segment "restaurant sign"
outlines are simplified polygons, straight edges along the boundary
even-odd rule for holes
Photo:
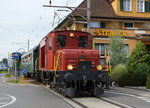
[[[111,31],[107,30],[109,31],[99,30],[97,30],[93,33],[97,36],[117,36],[126,37],[127,35],[127,33],[123,31]]]

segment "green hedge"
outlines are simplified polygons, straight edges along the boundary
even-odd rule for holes
[[[127,70],[124,64],[118,64],[112,71],[111,80],[117,82],[115,83],[119,83],[119,79],[127,73]]]
[[[147,78],[146,87],[148,89],[150,89],[150,73]]]
[[[147,63],[138,63],[136,66],[134,72],[133,70],[134,81],[136,82],[135,85],[136,86],[145,86],[147,77],[150,73],[149,70],[149,65],[148,67]]]

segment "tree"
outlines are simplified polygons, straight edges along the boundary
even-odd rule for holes
[[[110,42],[110,48],[109,49],[111,53],[110,54],[111,58],[110,62],[111,61],[112,68],[113,67],[114,67],[119,64],[124,64],[126,61],[126,57],[124,49],[123,40],[120,36],[113,36],[109,39],[111,39]]]
[[[7,65],[5,66],[8,66],[8,62],[7,58],[3,58],[2,62],[5,64]]]
[[[136,86],[141,86],[142,84],[142,86],[146,84],[146,79],[148,75],[149,73],[150,75],[149,61],[149,57],[150,57],[147,53],[145,45],[140,41],[139,41],[133,50],[131,55],[128,59],[127,64],[127,69],[129,73],[133,76],[133,83],[134,81]]]
[[[127,66],[128,72],[132,73],[132,71],[133,73],[135,69],[136,71],[136,66],[140,63],[148,63],[149,62],[148,58],[149,60],[149,55],[147,54],[145,45],[140,41],[139,41],[133,50],[131,56],[130,55],[127,62]]]
[[[112,22],[110,26],[111,26],[111,28],[115,30],[113,31],[117,33],[113,35],[115,36],[111,36],[110,40],[110,44],[109,49],[111,53],[110,54],[111,57],[110,60],[112,67],[113,68],[119,64],[124,64],[126,61],[126,57],[124,49],[123,38],[119,36],[119,32],[118,31],[119,27],[120,27],[118,22]]]

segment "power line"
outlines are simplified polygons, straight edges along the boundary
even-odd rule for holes
[[[28,34],[30,35],[35,31],[33,30],[37,27],[38,23],[38,20],[37,22],[33,27],[31,30],[32,31]],[[39,20],[41,20],[43,15],[44,15],[44,14],[46,10],[47,9],[44,9],[41,14],[39,18]]]

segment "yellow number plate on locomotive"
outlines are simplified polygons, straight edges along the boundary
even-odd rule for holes
[[[86,61],[84,59],[80,59],[80,61]]]

